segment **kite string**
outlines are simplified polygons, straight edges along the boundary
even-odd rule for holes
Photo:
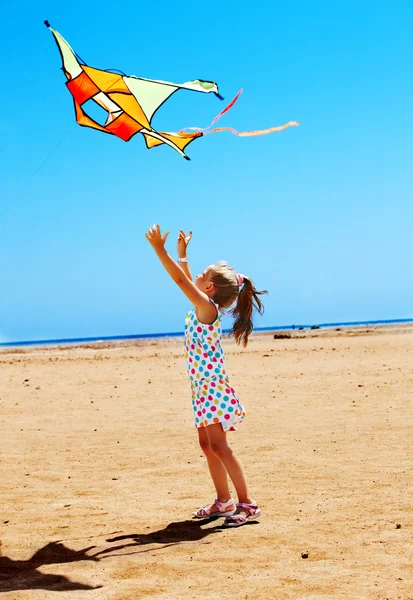
[[[11,200],[5,208],[0,214],[0,219],[7,212],[14,203],[22,194],[27,188],[34,178],[48,161],[63,143],[69,135],[70,131],[64,135],[64,136],[58,143],[51,152],[26,182],[23,186]]]

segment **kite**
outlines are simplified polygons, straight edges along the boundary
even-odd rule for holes
[[[221,117],[232,108],[242,92],[242,89],[227,107],[222,110],[209,126],[203,129],[197,127],[185,128],[177,132],[158,132],[152,126],[152,119],[158,109],[177,91],[181,89],[204,93],[212,93],[222,100],[216,83],[199,79],[180,84],[127,75],[117,70],[101,70],[87,65],[74,51],[62,36],[45,21],[45,25],[50,29],[58,46],[62,61],[62,69],[67,79],[66,85],[73,98],[77,124],[92,128],[116,136],[125,141],[129,141],[137,133],[142,134],[149,149],[166,143],[186,159],[190,160],[184,150],[192,141],[203,136],[220,131],[228,131],[241,137],[261,135],[283,130],[298,123],[293,121],[281,126],[249,132],[238,132],[231,128],[211,128]],[[103,125],[87,114],[85,103],[92,101],[107,112],[106,121]]]

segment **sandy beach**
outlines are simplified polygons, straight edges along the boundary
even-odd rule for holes
[[[224,340],[230,379],[248,412],[238,432],[228,434],[231,444],[244,463],[252,494],[262,509],[261,519],[238,529],[222,530],[219,520],[193,521],[192,511],[215,498],[205,462],[197,443],[181,338],[65,347],[1,349],[0,359],[1,512],[0,595],[6,599],[134,600],[138,599],[335,600],[413,600],[413,324],[294,332],[289,339],[274,339],[274,333],[254,334],[247,349],[239,349],[232,341]]]

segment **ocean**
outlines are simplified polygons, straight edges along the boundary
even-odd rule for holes
[[[6,342],[0,343],[0,348],[5,347],[40,346],[58,346],[62,345],[66,346],[84,343],[141,339],[149,339],[178,337],[183,336],[183,331],[179,332],[172,332],[144,334],[119,335],[100,337],[72,338],[41,340],[22,341]],[[413,319],[388,319],[386,320],[348,322],[326,323],[311,325],[299,325],[260,327],[254,328],[254,332],[297,330],[301,329],[308,330],[313,329],[361,326],[386,325],[408,323],[413,323]],[[224,329],[224,334],[229,332],[229,329]]]

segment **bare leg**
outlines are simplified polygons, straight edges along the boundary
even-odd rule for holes
[[[239,459],[228,445],[226,437],[226,432],[223,431],[221,424],[214,424],[205,428],[211,449],[223,465],[233,483],[237,493],[238,497],[240,503],[252,504],[252,500],[248,492],[245,474],[242,464]]]
[[[219,501],[224,503],[228,501],[231,497],[228,485],[228,480],[226,468],[219,457],[214,453],[211,447],[207,433],[207,428],[198,428],[199,444],[207,459],[209,469],[214,486],[216,490],[217,498]],[[211,514],[220,511],[213,505],[210,506]],[[229,506],[227,510],[235,509],[235,506]]]

